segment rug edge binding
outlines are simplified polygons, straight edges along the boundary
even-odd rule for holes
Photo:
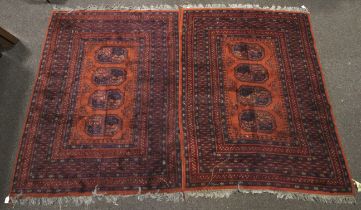
[[[122,199],[127,198],[135,198],[139,201],[150,199],[158,201],[175,202],[181,202],[185,201],[189,198],[202,198],[213,199],[228,198],[232,195],[237,193],[254,194],[259,194],[266,193],[275,195],[277,199],[309,201],[318,202],[329,204],[356,204],[356,200],[355,196],[349,195],[333,195],[311,194],[296,192],[290,192],[270,190],[255,190],[239,189],[237,190],[209,190],[184,192],[164,193],[150,193],[130,195],[107,195],[95,192],[96,190],[92,192],[92,195],[86,196],[75,196],[53,197],[24,197],[20,194],[12,197],[7,197],[9,204],[24,206],[49,206],[53,205],[66,206],[88,206],[97,202],[106,202],[117,206],[121,204]]]
[[[276,11],[299,12],[306,13],[310,13],[306,6],[302,5],[303,6],[278,6],[274,5],[270,6],[261,6],[257,4],[197,4],[175,5],[161,5],[139,6],[124,6],[120,4],[106,5],[97,5],[91,4],[86,7],[59,7],[55,5],[52,7],[54,11],[67,11],[69,12],[83,10],[177,10],[182,8],[186,9],[199,8],[225,8],[225,9],[229,8],[250,9],[265,10]]]

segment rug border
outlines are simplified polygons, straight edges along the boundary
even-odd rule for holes
[[[333,121],[335,131],[337,139],[337,142],[340,148],[342,154],[343,160],[344,158],[346,168],[350,181],[352,188],[352,192],[355,197],[357,193],[357,190],[353,180],[348,160],[346,157],[342,143],[341,136],[340,136],[335,116],[334,116],[332,104],[330,102],[330,98],[327,85],[326,84],[325,76],[322,65],[321,64],[320,57],[318,49],[316,45],[316,40],[314,34],[313,27],[310,14],[307,14],[308,21],[310,26],[310,29],[313,41],[313,48],[314,48],[317,60],[321,75],[322,83],[322,84],[324,88],[327,101],[328,104],[330,108],[329,113],[330,111],[332,121]]]
[[[24,119],[19,137],[18,138],[16,153],[15,158],[12,164],[12,171],[10,177],[9,196],[10,194],[11,197],[13,188],[15,175],[16,171],[16,167],[18,163],[18,159],[21,148],[21,145],[25,142],[23,139],[24,131],[25,133],[26,124],[28,120],[31,106],[35,91],[36,85],[38,83],[41,66],[41,64],[44,58],[45,52],[44,53],[46,43],[48,39],[49,35],[49,29],[53,16],[55,12],[51,9],[50,14],[50,15],[47,19],[47,25],[45,31],[45,35],[42,41],[41,47],[41,51],[40,56],[38,61],[38,65],[33,82],[31,89],[31,94],[28,100],[28,104],[26,105],[26,109]]]
[[[339,203],[356,203],[355,199],[357,191],[352,178],[348,161],[346,158],[344,150],[338,130],[330,101],[328,90],[326,86],[324,72],[323,72],[312,26],[311,17],[309,11],[278,10],[263,8],[214,8],[208,7],[198,8],[194,7],[190,8],[179,7],[178,9],[156,10],[151,9],[137,10],[129,9],[101,10],[91,10],[83,9],[69,11],[71,12],[87,11],[100,12],[178,12],[179,35],[183,35],[182,34],[183,24],[182,22],[184,11],[189,10],[241,10],[264,11],[275,12],[298,13],[306,14],[309,22],[313,42],[313,46],[315,51],[321,75],[326,97],[330,108],[331,116],[333,121],[338,143],[342,154],[352,187],[352,192],[347,193],[337,192],[337,193],[318,191],[311,191],[299,189],[270,187],[266,186],[224,186],[202,187],[186,188],[185,183],[185,179],[183,167],[185,167],[184,154],[184,147],[181,148],[182,170],[182,183],[181,188],[177,188],[156,190],[144,190],[142,194],[135,190],[117,191],[106,192],[106,194],[98,194],[101,195],[110,196],[117,195],[120,197],[124,197],[144,195],[151,193],[151,195],[156,195],[160,193],[177,193],[202,192],[230,190],[237,190],[241,192],[252,193],[260,193],[265,192],[277,194],[303,194],[310,197],[319,197],[321,202],[327,203],[329,201]],[[27,106],[24,120],[18,142],[16,157],[13,163],[12,173],[10,178],[10,182],[9,194],[11,202],[15,202],[19,200],[36,198],[40,199],[63,198],[66,196],[73,196],[82,197],[94,196],[94,192],[76,193],[77,192],[61,193],[30,193],[18,194],[12,193],[16,168],[21,147],[24,142],[22,137],[27,123],[35,88],[39,78],[40,68],[44,55],[45,44],[48,39],[48,29],[51,23],[54,13],[70,13],[66,10],[61,10],[53,9],[50,12],[46,29],[45,38],[43,39],[40,57],[38,63],[38,68],[35,75],[31,93]],[[181,105],[182,91],[182,75],[183,71],[181,62],[179,62],[179,80],[178,95],[179,99],[178,104]],[[180,133],[183,134],[182,112],[178,112],[179,117]],[[179,37],[179,50],[182,50],[182,36]],[[184,136],[180,135],[180,145],[184,144]],[[354,199],[354,201],[342,201],[341,198],[347,198]],[[301,199],[296,195],[290,199]],[[329,200],[322,200],[323,196],[327,196]],[[179,55],[179,61],[182,59],[182,52]],[[179,106],[180,111],[183,109]],[[282,198],[289,198],[280,196]]]

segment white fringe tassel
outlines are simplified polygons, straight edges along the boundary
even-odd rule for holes
[[[361,183],[353,179],[355,185],[357,190],[357,192],[361,192]]]
[[[236,190],[196,191],[192,192],[160,193],[151,193],[132,195],[112,195],[98,194],[95,188],[91,196],[75,196],[38,198],[38,197],[22,197],[21,195],[10,197],[10,202],[14,205],[29,205],[48,206],[52,205],[67,206],[71,205],[78,206],[86,205],[87,206],[93,204],[98,201],[102,201],[116,205],[124,198],[137,198],[138,201],[143,201],[147,199],[154,199],[158,201],[164,201],[181,202],[191,198],[208,198],[212,199],[229,198],[233,194],[237,192],[244,193],[258,194],[263,193],[268,193],[276,195],[277,198],[282,199],[292,199],[308,201],[314,201],[326,203],[349,204],[355,204],[356,200],[354,196],[340,196],[336,195],[332,196],[327,195],[311,194],[293,192],[289,192],[266,190],[250,190],[240,189]]]
[[[161,5],[139,6],[124,6],[120,3],[110,5],[94,5],[92,4],[86,7],[77,7],[73,8],[69,7],[59,7],[55,5],[53,7],[54,10],[72,11],[83,10],[177,10],[180,8],[229,8],[252,9],[269,10],[276,11],[294,11],[306,13],[309,13],[308,9],[303,5],[299,7],[277,6],[273,5],[269,7],[270,6],[261,6],[257,4],[202,4],[168,5]]]
[[[303,5],[299,7],[278,6],[272,5],[271,7],[267,6],[261,6],[257,4],[204,4],[206,5],[200,4],[190,4],[186,5],[182,5],[181,7],[186,8],[232,8],[251,9],[269,10],[276,11],[295,11],[309,13],[308,9]]]

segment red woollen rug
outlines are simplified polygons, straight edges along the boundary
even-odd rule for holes
[[[324,83],[315,47],[308,14],[304,12],[293,12],[247,9],[181,9],[157,11],[91,11],[53,12],[51,19],[20,145],[10,195],[11,202],[49,204],[73,201],[77,203],[92,203],[96,198],[113,202],[125,195],[137,195],[139,199],[150,197],[169,200],[182,200],[188,196],[223,197],[230,191],[276,193],[278,197],[344,203],[353,203],[355,191],[341,147],[324,87]]]

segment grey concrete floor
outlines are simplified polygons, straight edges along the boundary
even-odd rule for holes
[[[195,1],[167,0],[156,1],[150,0],[51,0],[60,6],[73,7],[90,5],[88,4],[107,5],[123,2],[125,6],[132,6],[166,4],[205,3],[252,3],[264,6],[278,5],[283,6],[299,6],[304,5],[309,8],[317,45],[326,80],[326,86],[329,92],[331,103],[347,159],[354,179],[361,181],[361,112],[361,0],[301,0],[297,1],[287,0],[276,0],[271,2],[266,0],[252,1],[242,1],[228,0],[224,1],[210,0]],[[0,202],[4,200],[9,190],[10,178],[18,142],[26,112],[26,108],[31,94],[31,89],[37,69],[41,51],[41,44],[46,32],[47,22],[51,7],[45,0],[0,0],[0,25],[16,35],[21,41],[16,47],[6,52],[0,60]],[[103,203],[99,203],[80,209],[294,209],[361,209],[361,196],[357,197],[358,205],[337,205],[291,200],[278,200],[275,196],[266,194],[257,195],[235,194],[228,199],[191,199],[185,202],[177,203],[148,200],[140,202],[134,199],[125,199],[117,206]],[[45,207],[25,207],[15,206],[15,209],[59,209],[59,206]],[[0,209],[13,209],[13,208],[0,203]],[[62,209],[73,209],[76,207],[62,207]]]

